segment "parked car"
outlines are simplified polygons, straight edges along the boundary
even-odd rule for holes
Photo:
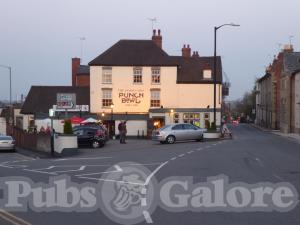
[[[177,124],[167,125],[153,132],[152,138],[153,139],[151,140],[158,141],[163,144],[164,143],[174,144],[176,141],[193,140],[202,141],[203,139],[203,133],[206,132],[206,129],[203,129],[188,123],[179,123],[181,124]]]
[[[104,146],[106,142],[106,138],[105,131],[104,131],[98,127],[82,126],[80,126],[73,130],[73,133],[77,135],[78,145],[80,147],[86,147],[99,148]]]
[[[9,136],[0,136],[0,150],[10,150],[14,151],[15,149],[15,139],[14,141],[13,137]]]
[[[105,135],[105,140],[108,141],[109,139],[109,134],[107,129],[104,125],[98,124],[88,124],[86,125],[82,125],[73,127],[73,132],[74,132],[78,129],[80,129],[84,127],[85,128],[98,128],[98,129],[103,131]]]

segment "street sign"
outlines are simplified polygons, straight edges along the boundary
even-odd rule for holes
[[[57,109],[74,109],[76,106],[76,94],[74,93],[58,93],[57,96]]]
[[[54,117],[55,116],[55,112],[54,109],[49,109],[49,117]]]
[[[89,112],[89,105],[77,105],[71,109],[68,109],[68,112]],[[62,112],[66,110],[61,108],[60,109],[57,105],[53,105],[53,110],[57,112]]]

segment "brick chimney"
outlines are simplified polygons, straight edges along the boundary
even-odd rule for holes
[[[152,41],[154,41],[154,42],[158,47],[162,48],[162,38],[160,29],[159,28],[157,34],[155,28],[153,31]]]
[[[182,55],[183,57],[187,57],[187,58],[191,57],[191,50],[190,45],[187,45],[186,47],[185,43],[182,49]]]
[[[76,85],[76,79],[77,71],[80,65],[80,58],[72,58],[72,86],[75,87]]]
[[[193,51],[193,53],[192,57],[195,58],[199,58],[199,55],[198,51]]]

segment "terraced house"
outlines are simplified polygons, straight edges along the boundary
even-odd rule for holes
[[[205,121],[213,122],[213,57],[200,57],[197,51],[192,53],[189,45],[183,45],[181,56],[169,56],[162,48],[162,38],[160,30],[154,30],[152,40],[121,40],[90,62],[90,109],[91,113],[96,113],[108,125],[111,130],[115,131],[118,123],[123,120],[127,120],[128,135],[145,135],[155,127],[159,127],[165,124],[184,122],[192,123],[201,127],[205,127]],[[216,91],[217,101],[217,120],[216,124],[220,126],[221,116],[222,94],[222,67],[220,57],[217,57],[217,87]]]

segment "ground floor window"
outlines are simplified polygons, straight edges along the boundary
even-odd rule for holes
[[[183,122],[185,123],[189,123],[194,125],[200,127],[200,114],[198,113],[184,113],[183,116]]]
[[[174,116],[173,122],[175,123],[179,123],[179,113],[175,113]]]

